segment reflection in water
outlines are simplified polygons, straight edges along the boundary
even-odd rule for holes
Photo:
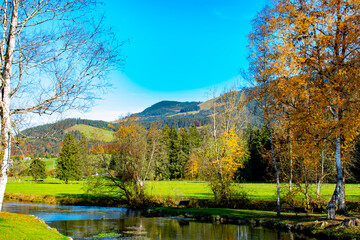
[[[139,212],[121,208],[94,207],[78,206],[60,206],[37,204],[4,203],[4,211],[36,215],[46,221],[48,225],[57,229],[61,233],[65,235],[80,239],[90,237],[102,233],[117,233],[124,237],[129,237],[136,236],[136,239],[202,239],[207,240],[218,239],[241,240],[280,239],[285,240],[308,239],[310,238],[302,238],[298,235],[271,230],[264,228],[257,228],[244,225],[219,224],[191,222],[182,219],[166,218],[144,218],[140,216]]]

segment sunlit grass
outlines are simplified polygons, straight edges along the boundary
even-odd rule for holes
[[[0,240],[10,240],[14,239],[19,240],[23,239],[32,240],[43,240],[68,239],[68,237],[63,236],[54,229],[49,228],[44,222],[34,216],[30,215],[16,214],[12,213],[0,212]]]
[[[70,194],[83,194],[84,192],[83,187],[83,183],[80,181],[75,181],[70,184],[64,184],[64,182],[59,180],[47,179],[42,182],[36,183],[35,181],[29,180],[20,181],[10,180],[9,181],[6,188],[6,192],[11,193],[19,193],[39,195],[49,195],[59,197]]]
[[[160,198],[189,199],[210,199],[214,197],[211,190],[207,183],[203,181],[148,181],[146,184],[146,191],[150,194]],[[17,181],[10,179],[7,185],[6,192],[11,193],[19,193],[41,195],[49,195],[59,197],[71,194],[85,194],[85,192],[82,181],[73,181],[72,184],[64,184],[63,181],[52,179],[47,179],[43,182],[37,183],[28,179],[21,181]],[[257,200],[276,200],[276,184],[272,183],[239,183],[234,185],[234,190],[238,192],[245,192],[250,199]],[[346,184],[346,196],[347,200],[359,200],[360,194],[360,184]],[[323,184],[321,188],[321,196],[325,199],[330,199],[335,187],[335,184]],[[282,184],[281,187],[283,191],[288,188],[288,184]],[[312,195],[315,196],[315,185],[311,189]]]
[[[114,132],[106,129],[103,129],[83,124],[77,124],[65,130],[65,132],[78,131],[82,133],[86,136],[87,139],[92,139],[101,141],[110,142],[114,140]]]
[[[44,158],[46,159],[41,159],[45,162],[46,166],[46,169],[54,169],[56,165],[56,162],[57,158]]]
[[[213,197],[212,191],[206,182],[200,181],[149,181],[147,189],[149,193],[159,197],[183,198],[196,199],[209,199]],[[276,200],[276,183],[238,183],[233,185],[235,192],[245,192],[250,199],[257,200]],[[348,200],[359,200],[360,194],[360,184],[346,184],[346,196]],[[323,184],[321,188],[321,196],[326,199],[330,198],[335,188],[335,184]],[[287,184],[281,184],[282,191],[289,187]],[[311,191],[315,196],[315,186],[311,186]]]

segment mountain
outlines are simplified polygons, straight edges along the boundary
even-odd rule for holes
[[[227,95],[223,95],[204,102],[189,102],[167,101],[161,101],[147,108],[142,112],[132,115],[132,117],[136,117],[136,121],[142,123],[144,126],[149,127],[155,123],[162,127],[166,125],[170,127],[180,128],[183,127],[190,127],[193,123],[197,126],[202,126],[211,123],[210,115],[213,114],[211,110],[215,103],[218,109],[222,108],[221,98]],[[249,121],[252,125],[261,126],[263,121],[261,120],[262,112],[258,107],[257,101],[249,101],[246,106]],[[117,123],[121,123],[127,120],[127,118],[114,121]],[[246,89],[243,92],[247,97],[250,90]],[[241,94],[237,94],[239,99]]]
[[[198,105],[202,102],[187,102],[167,101],[161,101],[145,109],[142,113],[135,114],[141,117],[145,120],[146,119],[162,119],[165,117],[170,117],[178,115],[176,114],[182,113],[195,112],[200,110],[200,107]]]
[[[189,102],[167,101],[161,101],[147,108],[143,111],[134,115],[140,117],[137,121],[148,127],[155,122],[161,127],[167,125],[171,128],[173,126],[177,128],[184,127],[188,127],[194,124],[201,126],[210,123],[209,112],[204,112],[201,107],[202,102]]]
[[[208,116],[211,114],[210,109],[214,100],[215,101],[219,98],[215,98],[204,102],[190,102],[168,101],[161,101],[147,108],[143,111],[132,115],[132,118],[136,117],[136,121],[142,123],[145,127],[149,127],[155,123],[162,127],[167,125],[171,128],[173,126],[177,128],[184,127],[189,127],[193,124],[196,124],[198,126],[209,124],[211,120]],[[123,123],[128,120],[128,118],[124,118],[113,122],[116,123]]]

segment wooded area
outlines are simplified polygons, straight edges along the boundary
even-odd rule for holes
[[[277,183],[277,211],[280,216],[281,198],[297,199],[299,195],[305,200],[304,208],[325,203],[320,194],[321,184],[328,181],[337,183],[333,194],[327,205],[329,219],[335,219],[335,213],[347,214],[344,182],[358,182],[360,146],[359,127],[360,120],[359,51],[360,2],[355,0],[290,0],[277,0],[257,14],[252,23],[252,31],[249,36],[249,69],[242,75],[254,85],[250,88],[242,89],[235,86],[217,95],[215,91],[209,109],[201,109],[199,102],[185,102],[163,101],[136,115],[131,115],[113,125],[88,121],[83,123],[113,131],[115,140],[110,142],[88,141],[77,131],[74,137],[68,134],[59,153],[56,176],[66,182],[72,179],[87,178],[89,191],[116,191],[131,204],[137,205],[145,203],[148,199],[144,190],[147,180],[188,179],[200,179],[208,182],[217,203],[227,203],[235,197],[231,184],[235,181],[268,181]],[[59,1],[34,5],[15,0],[3,3],[3,37],[1,49],[2,78],[1,127],[3,155],[0,198],[5,189],[10,159],[11,143],[22,140],[19,135],[12,136],[10,115],[29,113],[47,114],[85,106],[83,101],[102,84],[108,70],[120,60],[111,46],[111,32],[102,29],[101,21],[97,25],[81,14],[84,8],[94,8],[95,2],[72,1],[66,4]],[[22,83],[33,84],[32,74],[39,74],[44,70],[48,71],[54,85],[43,84],[41,76],[37,80],[41,87],[37,90],[22,89]],[[91,32],[74,24],[66,25],[59,17],[73,17],[74,22],[80,19],[94,27]],[[26,29],[42,25],[46,21],[54,21],[61,26],[57,32],[49,26],[36,33]],[[280,183],[288,182],[288,190],[280,195]],[[21,175],[14,163],[11,174],[17,177]],[[49,142],[49,149],[60,149],[59,143]],[[317,185],[315,196],[310,190],[313,185]],[[68,31],[75,33],[78,38],[69,37]],[[16,99],[29,99],[22,105]],[[10,99],[14,99],[13,109],[10,109]],[[160,115],[172,116],[166,119],[159,119]],[[68,165],[73,173],[63,171]],[[138,121],[139,116],[146,116],[146,120]],[[61,123],[66,126],[76,119]],[[29,129],[29,134],[36,133],[36,129]],[[107,39],[102,36],[104,32],[110,34]],[[56,137],[65,138],[63,132]],[[199,115],[189,115],[192,110]],[[50,45],[43,46],[45,39]],[[102,44],[108,40],[110,45]],[[186,118],[180,116],[189,114]]]

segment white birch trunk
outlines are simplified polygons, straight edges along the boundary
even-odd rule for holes
[[[292,153],[292,143],[290,139],[290,170],[289,185],[289,189],[290,193],[292,191],[292,187],[293,173],[293,168]]]
[[[337,181],[335,189],[331,199],[329,203],[328,204],[328,219],[335,219],[336,207],[337,204],[338,206],[338,212],[341,214],[346,214],[346,206],[344,201],[344,197],[342,196],[344,193],[344,185],[343,187],[344,182],[343,175],[341,157],[341,142],[340,133],[338,133],[335,144],[335,155],[337,174]],[[337,122],[339,122],[339,114],[340,113],[336,112],[335,116],[334,116]]]
[[[2,166],[1,170],[0,187],[0,210],[2,209],[3,201],[5,193],[6,186],[8,178],[8,172],[10,159],[11,143],[11,130],[10,107],[11,81],[11,75],[13,56],[15,47],[15,43],[17,23],[19,2],[18,0],[13,0],[11,7],[12,7],[10,28],[7,39],[7,46],[3,74],[2,93],[1,120],[2,118],[1,132],[3,152]]]
[[[270,141],[272,157],[274,166],[274,169],[276,173],[277,192],[277,216],[280,216],[281,214],[280,209],[281,211],[280,198],[280,189],[279,174],[276,163],[276,161],[273,144],[272,138],[271,127],[270,120],[268,120],[268,128]]]

